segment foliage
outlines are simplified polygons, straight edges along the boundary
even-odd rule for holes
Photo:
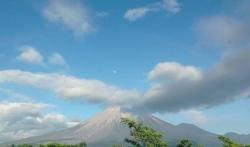
[[[32,145],[28,144],[20,144],[22,145],[18,145],[18,147],[32,147]]]
[[[250,145],[247,145],[239,144],[235,142],[229,138],[224,136],[219,136],[218,139],[223,142],[223,147],[250,147]]]
[[[181,139],[177,145],[177,147],[205,147],[203,145],[199,144],[193,144],[190,140],[186,139],[182,139],[182,141]]]
[[[193,147],[193,145],[191,141],[187,139],[185,139],[181,140],[178,144],[177,147]]]
[[[128,118],[122,118],[121,121],[124,124],[128,125],[129,129],[130,127],[130,132],[131,138],[126,138],[125,141],[126,142],[134,146],[135,147],[168,147],[168,144],[164,141],[162,139],[162,134],[154,130],[153,129],[143,125],[142,124]]]
[[[219,136],[218,139],[223,142],[223,147],[243,147],[243,146],[234,142],[230,139],[224,136]]]

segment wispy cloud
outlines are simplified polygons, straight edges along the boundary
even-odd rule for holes
[[[22,48],[21,46],[19,50],[20,54],[15,58],[18,60],[22,62],[33,64],[42,65],[44,65],[44,59],[41,53],[33,47],[31,46],[22,46]]]
[[[18,70],[5,70],[0,72],[0,83],[8,83],[21,84],[35,87],[50,91],[56,94],[58,97],[69,100],[86,101],[97,103],[102,103],[110,105],[118,104],[122,105],[132,101],[133,100],[137,100],[138,97],[140,97],[136,90],[130,90],[122,89],[118,87],[110,85],[98,80],[90,79],[79,79],[75,77],[61,74],[54,73],[50,74],[46,73],[35,73]]]
[[[187,110],[182,112],[187,119],[196,124],[200,125],[204,124],[208,122],[208,118],[207,117],[202,111],[194,110]]]
[[[57,53],[53,53],[49,58],[49,63],[55,65],[64,66],[68,66],[64,58],[61,54]]]
[[[107,105],[115,105],[128,106],[145,112],[172,112],[201,107],[212,107],[233,101],[250,92],[250,78],[249,80],[250,66],[244,66],[248,63],[250,56],[250,49],[246,50],[241,50],[237,53],[229,54],[223,57],[219,63],[212,68],[205,71],[200,71],[196,66],[185,65],[175,62],[164,62],[157,65],[150,71],[148,76],[151,84],[151,86],[145,93],[141,93],[135,90],[129,90],[110,85],[98,80],[92,79],[81,79],[71,76],[54,73],[35,73],[18,70],[4,70],[0,71],[0,83],[6,83],[21,84],[35,87],[55,93],[58,97],[69,100],[85,101]]]
[[[72,31],[75,35],[79,36],[80,35],[85,35],[92,31],[93,29],[91,22],[91,17],[90,19],[89,13],[85,5],[79,1],[61,0],[50,0],[48,4],[44,7],[43,12],[44,17],[50,21],[51,22],[57,23],[62,25]]]
[[[11,89],[3,88],[0,87],[0,93],[6,96],[6,98],[7,98],[12,101],[12,100],[15,101],[31,101],[32,99],[32,97],[21,93],[17,92],[16,91]]]
[[[176,14],[181,10],[181,6],[180,5],[177,1],[178,0],[163,0],[163,1],[150,4],[141,7],[130,9],[127,10],[124,15],[124,18],[130,21],[135,21],[141,18],[142,18],[148,14],[148,13],[153,12],[164,11],[164,10],[169,14]]]
[[[36,73],[19,70],[4,70],[0,71],[0,83],[10,83],[27,85],[53,92],[59,97],[69,100],[77,100],[110,105],[116,105],[129,106],[136,109],[153,113],[156,112],[176,112],[184,110],[188,110],[194,108],[208,108],[234,101],[243,97],[250,93],[250,80],[249,75],[250,71],[250,67],[245,64],[249,62],[250,56],[250,45],[248,39],[250,36],[248,22],[243,21],[224,16],[212,16],[208,18],[203,18],[197,22],[197,32],[202,36],[200,40],[206,39],[208,43],[218,45],[224,49],[230,48],[229,52],[224,52],[219,62],[212,67],[203,71],[198,67],[190,65],[186,65],[176,62],[169,62],[167,61],[158,63],[148,74],[150,88],[144,92],[139,92],[136,90],[125,89],[112,85],[106,83],[102,81],[93,79],[81,79],[73,76],[54,73]],[[57,59],[53,63],[63,63],[63,60]],[[136,17],[144,16],[144,12],[138,16]]]
[[[180,2],[179,4],[177,0],[163,0],[163,8],[169,13],[174,14],[178,13],[181,9],[181,7]]]
[[[145,112],[172,112],[201,107],[212,107],[229,102],[231,102],[245,95],[250,93],[250,78],[249,80],[250,67],[244,63],[248,63],[250,56],[250,49],[246,50],[241,50],[238,52],[224,56],[218,64],[205,72],[200,70],[194,66],[185,65],[175,62],[164,62],[157,65],[150,71],[148,76],[152,87],[143,94],[135,90],[128,90],[107,84],[101,81],[92,79],[81,79],[71,76],[54,73],[35,73],[18,70],[4,70],[0,71],[0,83],[9,83],[27,85],[53,92],[59,97],[68,100],[86,101],[95,103],[99,103],[107,105],[115,105],[128,106]]]
[[[128,11],[124,14],[124,18],[130,21],[135,21],[143,17],[149,12],[151,11],[149,8],[145,7],[139,7],[141,8],[137,8],[126,10]]]

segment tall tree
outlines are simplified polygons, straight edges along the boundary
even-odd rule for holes
[[[193,146],[191,141],[187,139],[185,139],[181,140],[178,144],[177,147],[192,147]]]
[[[124,124],[128,125],[128,126],[130,129],[130,133],[131,137],[130,138],[126,138],[125,141],[126,142],[134,146],[135,147],[168,147],[168,145],[166,142],[162,140],[162,134],[156,131],[155,130],[133,120],[128,118],[122,118],[121,121]]]
[[[223,146],[224,147],[250,147],[250,145],[247,145],[239,144],[235,142],[229,138],[224,136],[219,136],[218,138],[221,142],[222,140]]]

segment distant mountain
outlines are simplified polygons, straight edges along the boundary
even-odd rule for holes
[[[115,107],[116,108],[110,108],[105,111],[86,121],[85,121],[74,127],[51,133],[39,136],[27,138],[9,143],[10,144],[15,143],[13,144],[27,143],[36,144],[52,142],[65,143],[75,144],[83,141],[87,142],[89,147],[110,147],[114,144],[124,144],[124,138],[129,137],[129,131],[128,127],[120,123],[120,117],[130,117],[137,118],[141,122],[146,125],[153,128],[158,131],[163,132],[164,138],[171,146],[175,146],[180,139],[189,139],[198,144],[202,144],[208,147],[221,147],[221,145],[217,138],[217,135],[206,131],[194,125],[188,124],[173,125],[164,121],[163,121],[156,117],[151,115],[142,115],[138,116],[131,113],[125,112],[119,108]],[[235,138],[239,141],[243,143],[250,143],[250,137],[248,136],[242,138],[238,135],[231,133],[229,137]]]
[[[224,135],[232,139],[237,142],[239,142],[243,144],[249,144],[250,142],[250,134],[240,134],[232,132],[226,134]]]

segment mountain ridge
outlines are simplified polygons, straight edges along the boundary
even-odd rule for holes
[[[220,147],[221,144],[217,138],[218,135],[202,129],[194,125],[190,124],[183,123],[178,125],[174,125],[162,120],[155,116],[146,114],[135,114],[123,110],[119,107],[113,107],[109,108],[93,117],[73,127],[39,136],[31,137],[11,142],[11,143],[17,144],[23,143],[38,144],[51,142],[66,143],[73,144],[85,141],[89,147],[109,147],[113,144],[124,144],[124,138],[129,137],[129,131],[128,127],[120,123],[120,117],[127,117],[136,119],[146,125],[162,133],[163,135],[163,139],[167,141],[170,146],[176,146],[177,142],[181,139],[189,139],[198,144],[202,144],[209,147]],[[246,136],[241,141],[234,133],[234,136],[231,135],[232,138],[241,143],[250,143],[250,136]]]

